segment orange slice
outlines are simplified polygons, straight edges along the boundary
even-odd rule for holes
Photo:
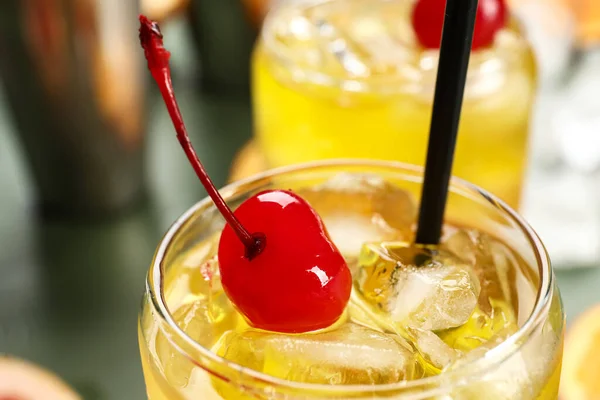
[[[77,394],[59,378],[50,372],[31,363],[13,358],[0,356],[0,399],[31,400],[81,400],[81,397]]]
[[[563,368],[561,377],[560,400],[600,400],[600,305],[596,305],[579,316],[567,333],[563,358]]]

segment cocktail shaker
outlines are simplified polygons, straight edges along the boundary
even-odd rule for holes
[[[39,201],[45,211],[84,216],[113,213],[131,205],[144,194],[144,92],[143,55],[138,43],[137,32],[138,0],[2,0],[0,4],[0,74],[18,135],[36,187]]]
[[[192,35],[199,55],[201,67],[201,80],[204,91],[221,94],[227,92],[249,93],[250,58],[258,30],[252,23],[247,14],[243,3],[239,0],[192,0],[190,6],[189,13]]]

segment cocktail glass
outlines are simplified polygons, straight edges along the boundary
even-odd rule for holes
[[[529,399],[556,400],[559,385],[564,327],[563,307],[546,250],[532,228],[502,201],[473,185],[455,178],[451,185],[446,213],[445,235],[442,244],[466,260],[474,258],[479,266],[490,255],[486,269],[479,269],[479,305],[466,324],[452,329],[437,331],[415,330],[421,335],[416,343],[426,356],[409,369],[397,369],[399,359],[390,348],[390,336],[380,324],[362,341],[348,336],[314,342],[312,334],[276,336],[276,342],[287,346],[267,349],[262,343],[273,334],[250,329],[246,322],[235,310],[220,288],[214,253],[224,221],[208,197],[196,204],[174,223],[159,245],[148,275],[139,324],[139,341],[149,400],[201,399],[205,400],[394,398],[399,399]],[[341,325],[352,323],[355,331],[366,329],[382,314],[370,313],[360,298],[368,285],[358,283],[361,261],[357,255],[363,242],[381,243],[386,240],[410,240],[416,213],[414,198],[419,197],[422,181],[421,167],[385,161],[334,160],[277,169],[225,187],[220,193],[234,207],[252,195],[265,189],[284,188],[303,194],[321,215],[332,239],[347,259],[356,280],[353,295]],[[459,352],[461,357],[436,369],[445,357],[455,357]],[[372,345],[368,336],[376,335],[380,344]],[[492,305],[492,314],[483,312],[484,304]],[[330,362],[341,360],[339,371]],[[432,308],[424,310],[434,320]],[[309,346],[297,345],[303,339]]]
[[[301,0],[282,3],[271,10],[265,21],[252,61],[252,84],[256,142],[268,167],[278,167],[303,162],[334,158],[372,158],[424,165],[439,53],[436,49],[424,49],[418,44],[411,22],[411,14],[415,1],[363,0]],[[498,32],[492,45],[472,52],[465,92],[453,173],[495,194],[514,208],[518,208],[526,165],[530,116],[535,94],[537,74],[532,50],[514,17],[503,30]]]

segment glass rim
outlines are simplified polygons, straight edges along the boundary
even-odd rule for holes
[[[312,7],[326,3],[330,3],[337,0],[301,0],[295,3],[281,2],[276,3],[265,17],[259,37],[260,41],[264,44],[265,52],[276,59],[277,64],[289,71],[294,75],[301,75],[305,77],[301,80],[318,86],[331,87],[340,87],[349,92],[360,93],[379,92],[383,91],[389,94],[402,93],[411,93],[418,94],[429,93],[433,94],[433,87],[427,78],[435,80],[437,72],[437,67],[426,69],[418,65],[408,74],[391,74],[379,79],[375,79],[371,76],[354,76],[350,74],[342,76],[336,76],[322,71],[316,66],[299,66],[293,61],[283,45],[277,43],[272,33],[274,21],[279,9],[283,9],[287,7]],[[500,73],[505,74],[519,59],[515,59],[513,52],[503,51],[501,57],[497,55],[490,60],[486,59],[477,62],[472,56],[467,77],[467,86],[471,80],[481,79],[483,75],[487,76],[492,73]],[[524,30],[523,23],[515,16],[513,22],[522,40]],[[495,68],[486,67],[490,62],[496,63]],[[493,46],[480,51],[492,51]],[[465,100],[472,98],[465,95]],[[378,0],[384,2],[388,2],[391,0]],[[423,91],[423,85],[428,87]],[[434,62],[437,66],[437,57]],[[402,78],[409,76],[408,80]]]
[[[439,390],[453,385],[452,377],[470,376],[466,381],[475,380],[516,353],[538,327],[542,326],[549,312],[554,291],[554,278],[548,253],[536,232],[520,215],[500,199],[466,180],[452,176],[450,190],[456,192],[458,187],[481,198],[509,217],[525,235],[528,242],[535,254],[536,265],[540,275],[534,306],[526,320],[518,330],[480,357],[461,364],[455,368],[437,375],[418,379],[378,385],[357,384],[353,385],[335,385],[304,383],[286,380],[244,367],[234,362],[219,356],[210,349],[198,344],[179,327],[169,310],[164,296],[162,266],[170,245],[181,229],[197,212],[211,205],[213,201],[208,197],[200,200],[182,214],[171,226],[161,240],[150,268],[146,282],[146,291],[150,294],[152,310],[160,318],[159,329],[164,330],[162,326],[165,322],[179,338],[197,354],[194,356],[177,345],[166,335],[169,341],[187,358],[194,361],[203,358],[226,368],[238,376],[246,376],[264,384],[291,390],[314,392],[326,395],[340,394],[383,393],[393,391],[424,389],[419,395],[428,396],[435,395]],[[220,192],[225,200],[233,195],[241,193],[237,189],[256,182],[293,173],[309,172],[332,167],[350,167],[385,168],[392,172],[417,174],[421,186],[424,168],[419,166],[394,161],[351,159],[334,159],[297,164],[269,170],[229,184],[222,188]],[[194,363],[210,373],[212,371],[198,363]],[[464,191],[457,191],[463,197]],[[466,379],[459,379],[464,383]]]

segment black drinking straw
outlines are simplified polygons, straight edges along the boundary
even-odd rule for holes
[[[447,0],[432,114],[427,155],[416,238],[417,244],[438,244],[440,240],[454,152],[471,49],[478,0]]]

